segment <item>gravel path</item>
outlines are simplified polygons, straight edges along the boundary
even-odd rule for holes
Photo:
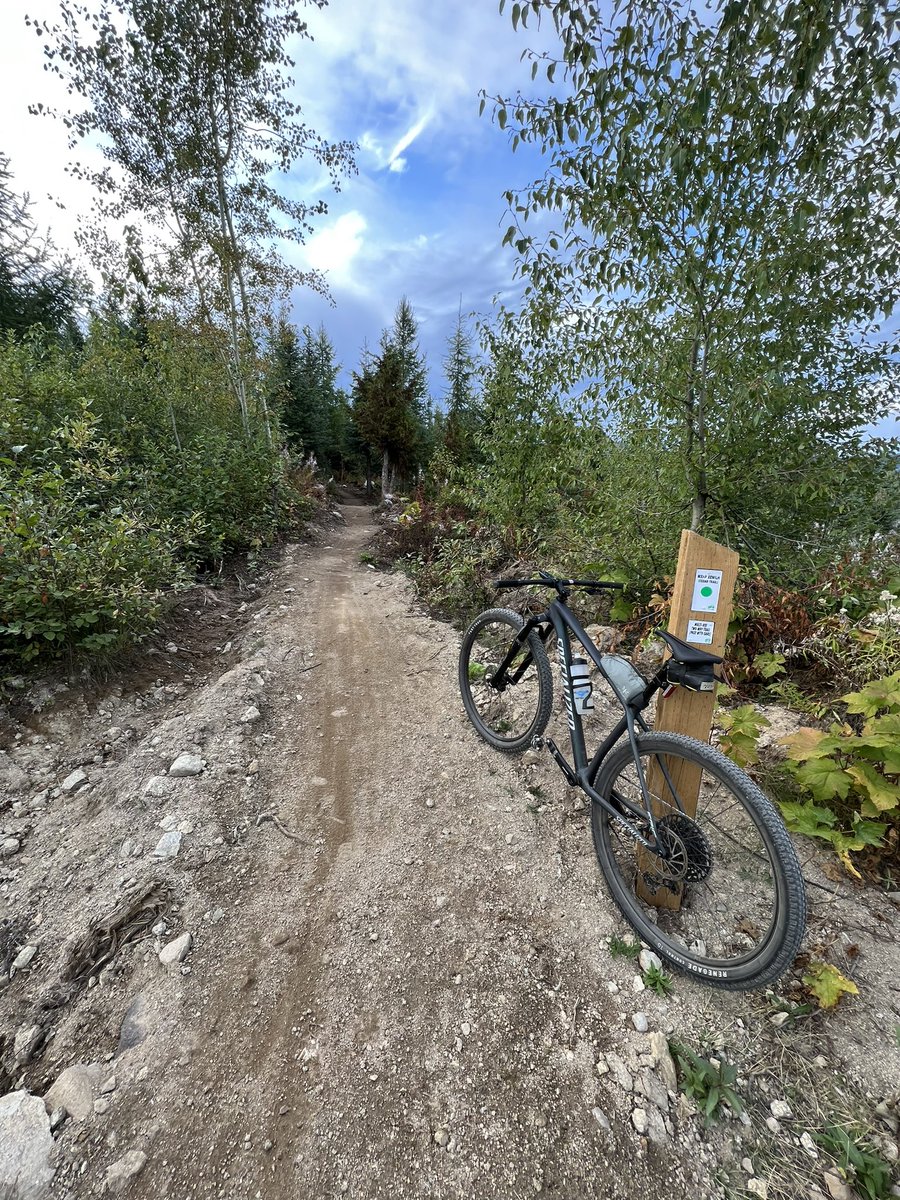
[[[625,931],[598,872],[583,811],[547,766],[511,761],[483,746],[465,720],[455,684],[458,635],[417,611],[405,580],[377,573],[359,560],[373,529],[368,508],[347,506],[326,547],[291,547],[222,668],[179,689],[151,688],[163,708],[151,715],[126,696],[107,696],[81,713],[79,752],[55,768],[63,789],[50,789],[39,805],[19,802],[8,830],[21,841],[3,885],[8,949],[33,940],[37,955],[0,995],[0,1052],[7,1091],[24,1088],[68,1109],[49,1154],[55,1174],[50,1191],[12,1192],[12,1197],[128,1196],[288,1200],[348,1195],[362,1198],[679,1197],[725,1195],[716,1179],[752,1179],[747,1119],[709,1139],[693,1106],[677,1093],[663,1034],[718,1043],[745,1028],[753,1000],[709,991],[685,978],[667,1001],[644,991],[631,960],[610,957],[607,937]],[[60,718],[18,743],[19,774],[67,735]],[[116,931],[105,941],[84,942],[91,924]]]

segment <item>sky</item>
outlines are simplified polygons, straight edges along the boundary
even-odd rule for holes
[[[293,95],[309,125],[328,139],[355,141],[358,173],[344,180],[337,195],[314,162],[301,160],[281,184],[288,196],[310,203],[323,197],[329,207],[302,248],[288,247],[291,262],[325,271],[334,305],[300,288],[292,295],[291,315],[297,326],[325,324],[347,387],[365,344],[375,348],[402,295],[408,297],[417,318],[435,399],[446,392],[442,363],[458,311],[489,316],[495,297],[514,298],[514,253],[500,244],[508,223],[503,191],[535,178],[540,165],[533,151],[511,153],[507,137],[490,119],[490,104],[479,117],[479,89],[505,94],[530,85],[530,66],[519,59],[525,46],[548,42],[548,33],[513,33],[508,11],[500,15],[497,0],[331,0],[326,8],[305,10],[312,38],[289,48],[296,63]],[[42,43],[25,24],[25,13],[51,21],[58,12],[58,0],[2,0],[0,7],[0,149],[9,155],[17,189],[31,194],[35,217],[61,247],[70,247],[80,214],[90,213],[92,193],[64,172],[71,155],[62,122],[28,115],[28,104],[67,107],[63,84],[43,68]]]
[[[299,267],[325,271],[334,305],[307,289],[292,294],[289,315],[298,326],[324,324],[342,368],[338,381],[348,389],[365,345],[375,349],[402,296],[408,297],[419,323],[420,345],[427,358],[432,396],[439,402],[447,390],[442,364],[458,312],[488,317],[496,300],[516,301],[513,250],[500,246],[508,222],[503,192],[525,185],[541,173],[541,156],[531,147],[512,153],[507,136],[491,120],[491,103],[479,117],[480,88],[492,95],[531,92],[530,65],[520,60],[524,49],[553,47],[552,29],[513,32],[508,11],[498,12],[498,0],[331,0],[326,7],[305,9],[312,38],[289,47],[295,62],[292,98],[302,106],[304,121],[329,140],[356,142],[357,173],[343,180],[339,194],[312,160],[300,160],[280,184],[289,197],[310,204],[323,198],[329,206],[303,247],[285,246],[286,256]],[[17,189],[31,194],[36,218],[62,248],[71,248],[79,217],[92,211],[93,194],[64,170],[73,157],[62,122],[28,115],[29,104],[68,108],[63,82],[43,68],[42,44],[25,22],[26,14],[53,22],[59,11],[59,0],[0,0],[0,150],[9,155]],[[895,417],[874,428],[877,433],[898,435],[900,424]]]

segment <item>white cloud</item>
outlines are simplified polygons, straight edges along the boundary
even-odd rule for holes
[[[359,211],[352,210],[343,214],[330,224],[313,234],[304,247],[303,254],[311,267],[327,273],[330,281],[347,285],[351,282],[350,271],[351,265],[363,246],[363,235],[367,228],[367,221]]]

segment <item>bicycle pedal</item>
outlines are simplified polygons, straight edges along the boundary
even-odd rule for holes
[[[543,750],[545,746],[544,738],[540,735],[535,735],[531,741],[530,747],[532,750],[539,751]]]

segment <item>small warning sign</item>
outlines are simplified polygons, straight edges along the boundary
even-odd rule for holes
[[[695,612],[704,612],[713,613],[717,611],[723,571],[708,569],[697,569],[695,573],[695,580],[692,599],[691,610]]]
[[[714,626],[714,622],[695,620],[690,620],[687,625],[686,641],[695,644],[709,645],[713,643]]]

